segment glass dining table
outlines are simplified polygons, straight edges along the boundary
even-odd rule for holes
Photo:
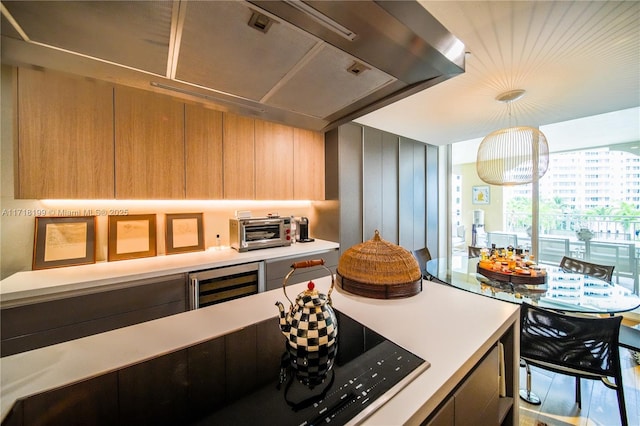
[[[627,288],[592,277],[563,271],[558,267],[545,267],[548,279],[542,284],[522,284],[496,280],[485,276],[477,272],[478,258],[469,258],[463,255],[432,259],[426,263],[426,272],[439,281],[457,288],[484,296],[508,302],[520,304],[524,302],[544,308],[568,312],[611,314],[633,310],[640,306],[640,298]]]

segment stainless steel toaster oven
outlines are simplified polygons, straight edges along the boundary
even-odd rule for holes
[[[258,249],[285,246],[291,245],[293,237],[291,233],[291,219],[288,217],[262,217],[260,218],[248,218],[244,219],[234,218],[230,219],[229,225],[230,235],[230,243],[231,247],[241,252]]]

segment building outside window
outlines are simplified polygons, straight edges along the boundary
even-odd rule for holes
[[[513,234],[518,246],[531,249],[533,245],[531,240],[533,215],[538,215],[539,226],[537,243],[539,262],[557,265],[564,255],[584,259],[603,264],[615,264],[614,281],[639,294],[640,282],[640,139],[638,121],[640,107],[629,110],[540,127],[549,141],[550,155],[548,172],[539,182],[539,207],[537,212],[532,211],[532,199],[533,189],[531,184],[506,187],[490,186],[491,195],[490,204],[482,206],[474,205],[469,198],[473,187],[486,184],[480,181],[475,170],[475,158],[469,160],[468,151],[475,152],[481,139],[454,144],[452,148],[452,168],[456,186],[460,188],[461,202],[451,209],[452,224],[461,224],[471,231],[465,242],[469,245],[483,246],[491,244],[492,236],[503,234]],[[590,121],[598,128],[588,141],[580,136],[589,126]],[[472,222],[479,209],[483,211],[484,223],[479,227]],[[452,250],[460,252],[466,248],[458,243]],[[567,246],[564,253],[549,248]],[[625,120],[626,125],[620,125],[619,120]],[[635,113],[635,121],[629,119]],[[466,163],[463,153],[467,152]]]

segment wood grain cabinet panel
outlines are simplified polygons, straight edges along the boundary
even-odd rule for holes
[[[55,73],[23,68],[19,68],[17,80],[17,159],[16,198],[31,199],[62,198],[109,199],[114,197],[113,86],[109,84]]]
[[[225,337],[223,336],[187,348],[188,358],[189,404],[189,411],[194,418],[199,418],[222,407],[227,403],[226,396],[226,388]]]
[[[118,402],[120,417],[120,425],[173,425],[184,424],[184,420],[188,417],[188,359],[187,350],[185,349],[151,359],[139,364],[124,368],[118,371]]]
[[[223,142],[223,112],[198,106],[186,104],[185,109],[185,149],[186,199],[223,199],[223,168],[222,164]]]
[[[294,139],[293,156],[293,177],[294,181],[293,192],[293,198],[299,200],[325,200],[325,155],[324,134],[304,129],[294,128],[293,135]]]
[[[229,113],[225,113],[223,117],[223,165],[224,199],[255,199],[255,132],[254,119]]]
[[[256,325],[256,332],[257,340],[256,344],[257,364],[258,368],[256,378],[259,386],[264,386],[278,379],[279,375],[282,358],[286,345],[286,339],[281,331],[279,323],[279,317],[274,316],[272,319],[263,321]]]
[[[115,166],[116,198],[123,199],[185,199],[184,110],[184,104],[168,97],[141,90],[117,86],[115,90]]]
[[[91,425],[103,425],[107,426],[119,424],[118,411],[118,382],[117,373],[113,372],[29,397],[23,401],[24,425],[76,426]]]
[[[225,335],[225,367],[226,396],[227,400],[232,401],[246,395],[253,390],[258,382],[257,371],[258,373],[257,354],[257,327],[253,325],[232,333]]]
[[[288,126],[256,119],[255,124],[255,165],[256,179],[255,183],[256,193],[256,199],[263,200],[291,200],[294,195],[293,166],[294,144],[294,129]]]

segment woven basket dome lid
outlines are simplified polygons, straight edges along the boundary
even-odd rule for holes
[[[416,293],[415,289],[408,292],[402,286],[410,286],[411,288],[421,290],[422,273],[415,257],[406,249],[382,239],[376,229],[373,239],[353,246],[345,251],[340,257],[337,269],[338,285],[348,291],[363,295],[361,291],[355,290],[347,284],[354,284],[361,288],[365,288],[364,292],[377,292],[382,290],[376,290],[375,286],[387,287],[383,296],[377,298],[405,297]],[[396,295],[390,295],[388,289],[392,289],[391,294],[398,290]],[[368,297],[378,297],[369,294]]]

